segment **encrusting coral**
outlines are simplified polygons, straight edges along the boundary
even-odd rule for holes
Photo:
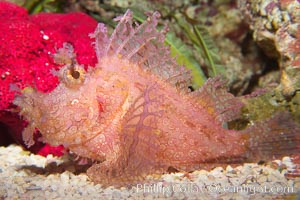
[[[191,77],[190,72],[176,63],[174,58],[170,57],[170,49],[164,45],[166,29],[160,31],[156,29],[159,13],[155,12],[142,24],[133,24],[131,11],[127,11],[124,15],[116,18],[119,23],[109,38],[106,26],[100,23],[91,37],[95,39],[94,43],[97,57],[97,63],[94,68],[85,69],[76,59],[73,47],[67,43],[53,56],[56,62],[65,64],[61,69],[52,72],[60,79],[60,84],[53,90],[46,94],[39,91],[35,88],[27,87],[16,96],[14,103],[22,109],[20,113],[29,123],[23,133],[23,139],[28,146],[35,144],[33,136],[35,128],[39,129],[42,135],[42,140],[52,145],[63,145],[82,158],[94,159],[94,165],[88,169],[87,174],[93,181],[106,185],[122,186],[128,184],[139,182],[146,176],[153,173],[165,173],[171,168],[188,172],[205,167],[212,167],[224,164],[251,161],[267,160],[299,153],[300,143],[299,126],[288,118],[288,114],[282,113],[267,120],[256,123],[241,131],[231,130],[224,128],[227,122],[239,117],[240,109],[244,104],[240,100],[246,97],[235,97],[226,91],[225,83],[219,77],[208,80],[203,87],[193,92],[190,91]]]
[[[299,68],[300,60],[300,5],[299,0],[259,0],[257,1],[238,1],[240,10],[244,13],[244,17],[247,23],[249,23],[250,27],[253,31],[253,38],[268,56],[276,59],[282,72],[280,82],[281,84],[279,89],[283,96],[291,98],[295,95],[296,91],[300,91],[300,66]],[[299,97],[294,99],[299,105]]]
[[[53,55],[58,48],[62,47],[63,43],[67,42],[73,45],[76,52],[78,62],[87,66],[89,65],[94,66],[96,62],[96,57],[88,34],[94,30],[97,25],[97,21],[83,13],[76,12],[72,13],[64,14],[42,13],[34,15],[29,15],[25,9],[11,3],[0,1],[0,8],[0,80],[0,120],[1,128],[0,138],[4,137],[5,132],[9,132],[16,142],[22,143],[21,134],[22,129],[26,126],[26,123],[21,121],[17,114],[11,111],[15,107],[12,103],[14,97],[15,91],[10,89],[13,83],[22,89],[28,86],[34,86],[39,92],[49,92],[57,86],[58,82],[57,77],[52,74],[51,69],[58,70],[61,66],[53,62]],[[43,144],[38,143],[31,149],[35,152],[43,151],[43,155],[50,150],[51,153],[51,148],[41,149]],[[60,153],[53,151],[54,154],[61,155]]]

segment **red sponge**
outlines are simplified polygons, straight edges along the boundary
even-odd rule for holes
[[[42,13],[34,15],[28,15],[25,9],[14,4],[6,2],[0,2],[0,126],[0,135],[9,134],[19,143],[23,144],[20,136],[24,125],[18,115],[12,114],[10,115],[6,113],[16,108],[12,103],[14,96],[14,91],[9,90],[12,83],[23,89],[28,86],[33,86],[38,90],[46,93],[54,89],[58,83],[58,79],[51,73],[51,69],[58,69],[62,66],[55,64],[52,57],[58,48],[62,47],[63,43],[67,42],[73,45],[79,63],[88,66],[94,66],[96,63],[96,57],[95,52],[92,46],[92,41],[89,37],[88,34],[94,31],[97,25],[97,21],[85,14],[80,12],[66,14],[46,13]],[[52,151],[50,146],[43,147],[39,141],[36,146],[32,148],[34,152],[41,152],[42,155],[52,154],[61,155],[60,151]],[[44,150],[40,151],[41,147]]]

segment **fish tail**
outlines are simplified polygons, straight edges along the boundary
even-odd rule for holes
[[[246,137],[248,146],[247,157],[250,161],[258,162],[261,161],[268,161],[276,159],[280,159],[285,156],[295,156],[300,155],[300,125],[293,121],[290,114],[286,112],[278,114],[271,118],[264,121],[259,122],[255,123],[243,131]]]

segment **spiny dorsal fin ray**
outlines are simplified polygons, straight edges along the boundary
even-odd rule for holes
[[[227,92],[226,81],[222,80],[220,76],[208,79],[204,85],[195,92],[191,93],[192,96],[194,96],[201,106],[205,108],[209,113],[213,115],[216,120],[222,123],[231,121],[239,117],[240,115],[243,104],[240,98],[235,96],[231,93]]]
[[[156,29],[160,15],[158,12],[154,12],[146,21],[141,24],[133,23],[132,18],[132,13],[129,9],[124,15],[115,19],[115,20],[119,22],[114,31],[109,39],[105,38],[106,30],[100,24],[92,36],[96,38],[96,46],[95,44],[98,60],[99,62],[103,56],[116,56],[129,61],[156,75],[162,79],[167,81],[181,91],[188,91],[187,89],[191,84],[191,74],[186,68],[177,64],[175,58],[171,58],[170,53],[170,48],[164,44],[166,32],[166,28],[160,31]]]
[[[107,28],[106,28],[105,24],[101,23],[99,23],[96,28],[95,32],[90,34],[89,36],[92,38],[95,38],[95,42],[93,44],[95,45],[95,49],[98,62],[99,63],[102,57],[106,56],[107,54],[107,49],[102,47],[109,47],[109,40],[107,32]]]

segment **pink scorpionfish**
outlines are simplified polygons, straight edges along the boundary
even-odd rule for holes
[[[299,128],[295,128],[295,124],[283,121],[279,124],[280,117],[249,127],[244,131],[228,130],[223,127],[224,123],[237,118],[242,104],[238,98],[227,92],[223,82],[218,78],[209,79],[203,87],[193,92],[188,87],[191,83],[191,73],[171,58],[169,48],[164,45],[166,29],[160,31],[156,29],[159,13],[155,12],[142,25],[132,24],[132,11],[127,11],[125,15],[117,18],[119,22],[112,35],[108,38],[106,26],[100,23],[91,37],[95,38],[95,48],[98,60],[96,67],[87,69],[77,63],[72,47],[66,44],[54,57],[56,62],[66,64],[58,71],[52,71],[59,77],[60,83],[53,91],[47,94],[42,93],[32,88],[25,88],[19,96],[13,102],[21,108],[20,114],[30,123],[23,133],[23,138],[28,146],[34,144],[33,133],[36,128],[41,132],[43,140],[52,145],[63,145],[79,156],[95,160],[94,164],[87,171],[88,176],[98,184],[120,186],[138,182],[150,174],[168,172],[169,168],[188,172],[208,166],[215,166],[223,164],[270,159],[299,152]]]

